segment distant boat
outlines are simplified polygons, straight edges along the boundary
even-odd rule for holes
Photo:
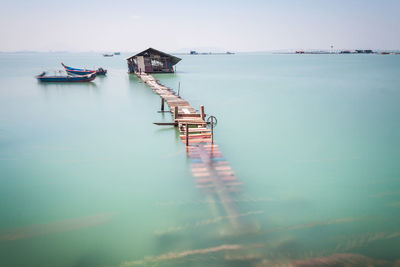
[[[87,75],[92,73],[96,73],[98,75],[105,75],[107,72],[108,71],[102,68],[98,68],[97,70],[90,70],[74,68],[64,65],[61,61],[61,65],[64,67],[65,71],[69,74],[76,75]]]
[[[92,73],[87,75],[68,75],[70,74],[64,75],[60,75],[46,76],[46,72],[44,72],[37,76],[35,77],[41,82],[89,82],[95,79],[96,77],[96,73]]]
[[[118,52],[114,52],[114,55],[120,55],[122,53]]]
[[[110,57],[114,56],[114,54],[103,54],[104,57]]]

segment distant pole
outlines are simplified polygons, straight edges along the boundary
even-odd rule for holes
[[[189,145],[189,125],[187,122],[185,128],[186,128],[185,131],[186,143],[186,147],[190,146]]]
[[[180,94],[180,82],[179,80],[178,87],[178,97]]]
[[[164,111],[164,100],[165,99],[161,98],[161,111]]]

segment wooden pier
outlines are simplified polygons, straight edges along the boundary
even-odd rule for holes
[[[216,196],[221,203],[233,227],[238,229],[239,225],[238,219],[240,217],[236,209],[235,204],[231,197],[231,192],[237,192],[241,190],[241,184],[236,177],[228,163],[224,158],[219,149],[218,145],[214,144],[212,129],[207,128],[207,123],[205,120],[204,106],[200,106],[200,113],[181,97],[172,89],[161,84],[151,75],[141,72],[134,73],[157,94],[161,97],[161,112],[165,111],[165,102],[166,102],[172,115],[173,122],[154,123],[158,125],[173,125],[179,128],[181,141],[186,145],[187,154],[191,161],[191,167],[196,187],[208,194]]]

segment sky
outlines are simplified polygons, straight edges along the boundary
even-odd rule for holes
[[[73,52],[96,51],[108,52],[117,51],[140,51],[149,47],[171,52],[183,51],[188,49],[233,51],[238,52],[310,49],[330,49],[330,45],[334,45],[334,49],[355,49],[400,50],[400,0],[244,0],[240,1],[216,0],[212,1],[170,0],[139,1],[101,0],[94,1],[88,0],[38,0],[34,1],[8,0],[0,0],[0,51],[6,52],[27,50],[32,51],[69,51]]]

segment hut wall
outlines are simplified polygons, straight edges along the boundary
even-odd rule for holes
[[[153,72],[152,64],[151,63],[151,59],[148,57],[144,57],[144,61],[145,71],[146,73],[150,73]]]
[[[138,67],[138,71],[145,72],[147,72],[145,67],[145,63],[144,58],[143,56],[140,56],[136,57]]]
[[[153,72],[163,72],[164,68],[165,69],[163,60],[164,59],[159,56],[153,56],[155,57],[151,57],[151,61],[152,69]]]

